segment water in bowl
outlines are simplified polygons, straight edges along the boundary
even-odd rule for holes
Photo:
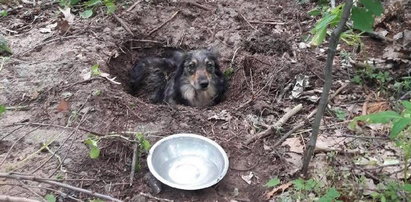
[[[176,184],[183,185],[194,185],[192,186],[209,183],[210,179],[216,180],[220,171],[216,165],[211,161],[202,157],[194,155],[187,155],[185,156],[180,156],[177,158],[171,159],[163,164],[164,171],[169,171],[166,173],[164,173],[163,177],[168,180]]]

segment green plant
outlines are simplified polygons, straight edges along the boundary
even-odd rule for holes
[[[56,197],[52,194],[48,194],[43,198],[48,202],[56,202],[57,201]]]
[[[99,7],[103,7],[106,11],[107,14],[112,14],[116,11],[117,7],[115,3],[115,0],[90,0],[83,2],[85,3],[80,2],[80,0],[59,0],[59,3],[61,7],[67,8],[67,7],[71,8],[76,6],[77,7],[84,8],[84,10],[78,15],[83,18],[89,18],[93,15],[95,10]]]
[[[360,39],[362,32],[372,31],[373,26],[375,17],[379,16],[383,13],[383,8],[380,0],[358,0],[357,5],[352,8],[352,12],[350,18],[353,21],[352,26],[348,26],[348,30],[341,34],[341,39],[349,45],[354,45],[360,43]],[[314,17],[317,16],[322,16],[320,20],[316,23],[315,27],[311,30],[312,38],[310,44],[317,46],[321,44],[325,40],[327,33],[327,29],[335,28],[341,19],[344,4],[340,4],[334,8],[330,8],[327,6],[320,6],[308,12],[308,14]],[[353,29],[360,30],[360,33],[354,33]]]
[[[354,76],[351,81],[354,83],[361,85],[366,85],[371,86],[375,85],[381,90],[386,90],[388,89],[388,85],[393,79],[389,72],[387,71],[382,71],[374,68],[368,65],[366,67],[361,69],[357,70]]]
[[[401,94],[405,92],[411,91],[411,77],[403,77],[394,83],[393,88],[393,89],[396,93]]]
[[[8,16],[8,11],[6,10],[1,10],[0,13],[0,17],[4,17]]]
[[[94,65],[90,68],[91,70],[91,76],[100,76],[101,74],[101,70],[100,72],[99,66],[100,65],[96,64]]]
[[[137,158],[136,165],[136,170],[138,170],[141,168],[140,163],[141,155],[148,152],[151,146],[150,142],[145,138],[143,134],[139,133],[135,133],[134,139],[130,139],[124,136],[116,134],[112,134],[104,136],[99,136],[91,135],[90,134],[88,138],[84,140],[84,142],[87,146],[89,149],[89,154],[90,158],[95,159],[99,157],[101,152],[99,147],[98,145],[100,141],[104,139],[115,138],[120,138],[127,141],[132,143],[136,143],[139,145],[139,149],[137,149],[136,154],[135,154]]]
[[[371,193],[371,197],[375,200],[378,200],[382,202],[391,201],[396,201],[394,202],[400,201],[404,201],[410,198],[411,198],[411,184],[407,184],[399,182],[393,181],[391,181],[385,184],[383,183],[378,184],[378,190],[375,192]]]
[[[347,113],[343,110],[340,108],[337,107],[333,109],[333,111],[338,120],[342,121],[345,120],[345,119],[347,115]]]
[[[390,139],[394,141],[399,148],[403,151],[403,156],[404,164],[408,165],[411,158],[411,126],[410,128],[411,122],[411,102],[407,101],[401,102],[403,110],[399,113],[392,111],[385,111],[361,116],[354,118],[352,122],[349,124],[349,128],[353,130],[356,128],[358,121],[362,121],[368,123],[374,123],[391,124],[390,135],[389,134]],[[404,179],[408,179],[408,166],[404,166]]]
[[[270,187],[274,187],[278,185],[279,183],[280,185],[280,180],[278,178],[274,178],[270,180],[263,186]]]
[[[4,113],[6,112],[6,107],[4,105],[0,105],[0,116]]]

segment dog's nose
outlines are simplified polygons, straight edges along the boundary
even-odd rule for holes
[[[203,89],[207,88],[209,84],[210,83],[206,80],[202,80],[204,81],[200,81],[200,87]]]

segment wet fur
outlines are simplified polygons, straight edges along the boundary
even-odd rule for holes
[[[147,58],[140,61],[134,66],[131,72],[131,80],[132,88],[136,91],[143,89],[148,92],[151,92],[151,100],[156,103],[161,102],[165,102],[171,104],[180,104],[199,107],[214,105],[222,101],[226,88],[226,82],[223,74],[220,69],[216,54],[210,50],[202,49],[188,52],[188,53],[177,52],[173,53],[171,57],[165,58]],[[209,83],[207,89],[199,89],[195,84],[198,79],[195,74],[189,74],[186,65],[192,60],[200,62],[197,72],[198,71],[209,77]],[[201,65],[206,61],[213,61],[214,67],[214,72],[205,72],[204,68],[202,69]]]

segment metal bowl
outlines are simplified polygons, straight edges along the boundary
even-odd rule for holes
[[[196,190],[206,188],[216,184],[218,182],[224,177],[227,172],[229,165],[228,157],[224,150],[215,142],[205,137],[199,135],[182,133],[169,136],[155,143],[150,150],[147,161],[150,172],[162,183],[171,187],[184,190]]]

